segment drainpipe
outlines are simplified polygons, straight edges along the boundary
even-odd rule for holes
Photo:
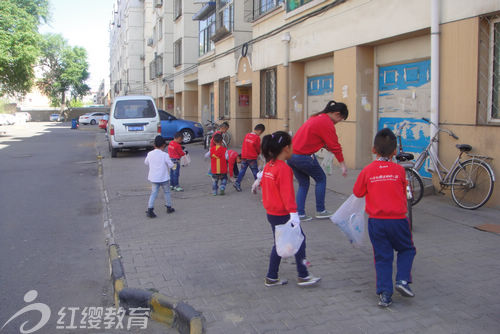
[[[290,43],[291,37],[289,32],[285,32],[281,39],[285,46],[285,52],[283,65],[286,71],[286,80],[285,78],[286,85],[285,90],[286,94],[285,101],[285,122],[284,126],[286,131],[290,134],[290,109],[289,111],[290,104],[289,100],[290,92],[289,94],[290,84],[290,69],[289,65],[290,49]]]
[[[431,99],[430,120],[437,125],[439,124],[439,92],[440,79],[439,75],[440,69],[439,65],[440,61],[440,51],[439,47],[440,39],[440,7],[439,0],[430,0],[431,4]],[[430,137],[432,138],[436,134],[437,130],[434,126],[430,125]],[[432,148],[437,155],[438,153],[438,146],[435,142],[432,147]]]

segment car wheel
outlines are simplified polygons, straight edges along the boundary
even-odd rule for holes
[[[94,119],[93,118],[90,122],[91,125],[95,125],[96,124],[96,120]]]
[[[185,144],[189,143],[193,140],[194,134],[191,130],[187,129],[183,129],[181,133],[182,133],[182,140],[183,144]]]
[[[113,148],[111,145],[111,142],[108,146],[109,148],[110,154],[111,152],[111,157],[113,158],[117,157],[118,148],[117,150],[117,148]]]

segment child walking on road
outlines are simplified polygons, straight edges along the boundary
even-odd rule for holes
[[[217,194],[221,195],[225,195],[225,189],[227,182],[227,171],[228,167],[227,158],[227,151],[222,142],[222,136],[219,132],[219,134],[214,135],[213,140],[215,145],[210,148],[211,166],[211,171],[213,183],[212,184],[213,195],[216,196]],[[219,179],[221,182],[220,189],[218,185]]]
[[[178,192],[184,190],[179,184],[180,169],[181,167],[180,160],[182,156],[186,155],[180,143],[182,142],[183,136],[181,132],[176,132],[174,138],[168,145],[168,152],[169,156],[174,164],[174,166],[170,171],[170,181],[171,189]]]
[[[393,285],[392,277],[394,250],[397,251],[397,269],[395,289],[404,297],[415,297],[409,285],[412,281],[411,276],[411,270],[416,251],[412,239],[409,223],[407,218],[406,175],[403,167],[390,161],[396,153],[397,141],[393,132],[386,128],[379,131],[376,135],[374,141],[373,153],[377,155],[377,159],[363,169],[356,180],[353,190],[354,195],[358,197],[366,196],[366,211],[369,215],[368,226],[369,235],[373,246],[376,274],[376,292],[379,296],[378,306],[387,307],[392,304]]]
[[[292,140],[290,135],[282,130],[269,135],[264,136],[262,143],[262,152],[267,162],[264,168],[261,183],[263,205],[267,213],[267,218],[271,226],[274,238],[276,225],[284,224],[291,220],[295,224],[300,224],[300,220],[298,215],[293,184],[293,174],[292,170],[285,161],[291,157],[292,153]],[[304,261],[306,257],[306,239],[303,231],[304,239],[295,257],[298,275],[297,284],[300,286],[309,286],[317,284],[321,278],[310,275]],[[281,257],[277,254],[275,244],[271,251],[268,271],[265,281],[265,287],[277,286],[287,284],[287,280],[279,278],[278,274]]]
[[[265,126],[262,124],[257,124],[255,127],[253,132],[247,134],[243,140],[241,158],[242,158],[241,169],[238,174],[236,182],[233,184],[235,188],[238,192],[242,192],[241,186],[241,182],[245,174],[248,167],[250,167],[251,170],[255,179],[257,179],[258,167],[257,159],[260,153],[261,147],[261,142],[260,138],[261,134],[265,131]]]
[[[155,149],[147,154],[144,162],[149,168],[148,180],[152,183],[152,190],[148,204],[148,210],[146,211],[147,217],[155,219],[156,215],[154,212],[154,203],[160,187],[162,187],[164,192],[167,213],[171,213],[175,211],[172,205],[169,184],[169,169],[174,166],[168,154],[164,150],[166,146],[166,142],[164,138],[159,135],[155,137],[154,145]]]

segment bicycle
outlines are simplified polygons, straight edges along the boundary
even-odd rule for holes
[[[210,147],[210,143],[214,133],[219,129],[219,125],[216,123],[210,120],[209,119],[205,125],[206,128],[204,138],[204,149],[209,149]],[[222,134],[223,140],[223,144],[225,147],[229,147],[231,140],[231,135],[228,130],[227,132],[223,133]]]
[[[401,166],[405,168],[406,177],[407,181],[406,191],[407,201],[407,214],[410,227],[410,230],[412,230],[413,221],[412,210],[413,204],[415,199],[414,194],[413,181],[417,179],[420,184],[422,191],[420,198],[414,203],[418,203],[418,202],[423,194],[423,186],[422,181],[420,177],[416,172],[414,168],[415,163],[413,162],[414,156],[413,154],[404,152],[400,148],[401,151],[396,155],[396,159]]]
[[[412,160],[414,159],[414,155],[410,153],[404,152],[402,143],[402,139],[401,132],[409,123],[405,122],[399,126],[396,132],[396,136],[398,141],[398,145],[399,147],[397,156],[396,154],[396,159],[400,165],[402,165],[405,169],[410,193],[411,197],[411,206],[415,206],[422,199],[424,191],[424,186],[423,181],[416,168],[415,169],[415,164]]]
[[[451,167],[447,169],[436,154],[432,149],[433,143],[438,143],[438,137],[440,132],[446,133],[456,140],[460,139],[450,130],[441,128],[426,118],[421,119],[433,126],[438,130],[432,138],[427,146],[416,160],[413,169],[418,171],[429,156],[432,167],[431,172],[435,173],[439,178],[440,190],[440,194],[444,189],[451,188],[451,192],[452,198],[457,205],[462,208],[472,210],[480,208],[488,201],[492,194],[495,180],[495,176],[492,168],[487,162],[494,159],[484,155],[469,154],[473,146],[466,144],[457,144],[456,146],[459,151],[458,155]],[[464,154],[468,157],[465,161],[462,157]]]

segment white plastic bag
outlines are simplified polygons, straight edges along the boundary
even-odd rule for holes
[[[365,227],[366,223],[365,210],[365,199],[356,197],[355,195],[351,195],[330,218],[332,222],[338,226],[344,234],[348,237],[350,242],[355,246],[360,246],[363,244],[365,237]]]
[[[320,165],[323,169],[328,175],[332,175],[333,165],[333,160],[334,156],[331,152],[327,151],[324,153],[324,157]]]
[[[304,239],[301,229],[300,224],[293,224],[290,220],[286,223],[281,225],[276,225],[275,230],[275,240],[276,250],[278,255],[283,258],[290,257],[295,255],[299,249]]]
[[[181,166],[186,167],[184,166],[189,166],[191,162],[191,159],[189,155],[190,154],[186,154],[180,158],[180,162]]]

